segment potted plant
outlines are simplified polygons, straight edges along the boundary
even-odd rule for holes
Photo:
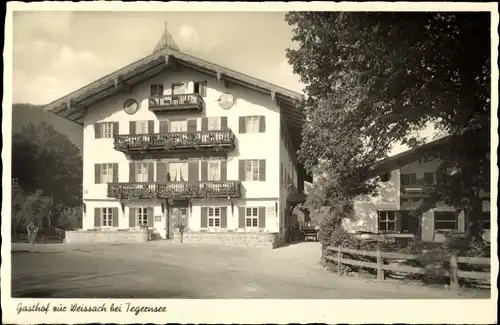
[[[174,230],[177,234],[179,236],[179,240],[181,244],[183,241],[183,234],[185,229],[185,225],[181,222],[179,222],[174,225]]]

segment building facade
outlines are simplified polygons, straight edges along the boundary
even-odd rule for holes
[[[430,186],[436,183],[436,173],[440,160],[432,156],[431,152],[436,145],[441,145],[444,139],[423,146],[417,150],[411,150],[390,158],[382,162],[375,173],[387,173],[387,180],[380,183],[378,196],[359,196],[354,203],[354,214],[352,220],[344,220],[344,226],[351,232],[364,232],[381,234],[394,233],[404,234],[420,238],[424,241],[435,242],[443,242],[447,235],[455,235],[459,237],[465,233],[465,218],[464,211],[459,211],[443,202],[438,202],[434,208],[424,212],[419,216],[410,216],[410,212],[419,207],[426,195],[425,187]],[[490,217],[490,202],[489,189],[480,191],[480,196],[483,200],[483,223],[486,230],[485,237],[489,241]]]
[[[165,48],[47,105],[46,109],[83,125],[83,200],[84,206],[83,229],[108,232],[149,227],[159,238],[170,239],[177,228],[183,228],[186,233],[268,233],[283,238],[289,222],[286,196],[303,191],[306,175],[297,162],[295,154],[300,144],[300,134],[304,116],[295,104],[301,95],[288,90],[182,53],[174,49]]]

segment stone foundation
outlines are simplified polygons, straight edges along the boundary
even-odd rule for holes
[[[106,242],[121,243],[144,242],[148,241],[148,232],[132,231],[102,231],[100,230],[96,231],[92,231],[79,230],[75,231],[65,231],[65,243],[99,243]]]
[[[178,232],[174,232],[173,241],[179,243],[181,242],[189,244],[205,244],[212,245],[233,246],[259,248],[269,248],[273,249],[282,246],[284,242],[284,236],[277,233],[224,233],[220,232],[216,233],[204,232],[185,232],[182,234]]]

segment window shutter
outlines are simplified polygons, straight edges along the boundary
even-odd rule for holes
[[[206,161],[201,161],[201,181],[207,181],[208,179],[208,162]]]
[[[154,120],[148,120],[148,134],[154,134]]]
[[[136,208],[130,207],[129,210],[129,227],[136,227]]]
[[[162,162],[157,162],[157,168],[156,181],[160,183],[166,183],[166,173],[167,175],[166,163]]]
[[[167,120],[162,120],[158,123],[160,123],[159,128],[160,126],[160,133],[164,134],[169,132],[169,121]]]
[[[259,181],[265,181],[266,179],[266,160],[259,160]]]
[[[196,182],[200,180],[199,177],[199,161],[192,161],[188,162],[188,180],[194,182]]]
[[[205,132],[208,131],[208,118],[202,118],[201,121],[201,131]]]
[[[434,182],[434,173],[424,173],[424,181],[428,184],[433,184]]]
[[[203,228],[207,228],[208,221],[207,218],[207,207],[202,207],[201,210],[201,222],[200,227]]]
[[[260,116],[259,119],[259,133],[265,133],[266,127],[265,120],[265,116]]]
[[[102,137],[102,129],[101,125],[103,124],[99,123],[95,123],[94,126],[95,135],[95,139],[103,138]]]
[[[222,207],[220,208],[221,212],[221,218],[220,227],[223,228],[227,228],[227,207]]]
[[[151,162],[149,163],[148,164],[148,182],[150,183],[154,182],[154,167],[155,163]]]
[[[188,119],[187,122],[187,132],[196,132],[197,130],[197,119]]]
[[[239,160],[239,179],[240,181],[244,181],[245,179],[245,166],[246,160]]]
[[[113,136],[119,135],[119,122],[113,122]]]
[[[134,135],[132,134],[136,134],[136,122],[134,121],[130,121],[129,124],[129,134]]]
[[[101,164],[95,164],[95,184],[100,184],[101,182]]]
[[[227,179],[227,161],[223,160],[220,163],[220,169],[221,181],[226,181]]]
[[[200,87],[200,94],[203,98],[204,97],[207,95],[207,81],[203,81],[199,83]]]
[[[400,211],[395,211],[395,231],[400,232],[402,231],[402,216]]]
[[[118,208],[112,208],[112,227],[118,227]]]
[[[259,228],[265,228],[266,226],[266,208],[264,207],[260,207],[258,208],[259,212],[259,218],[258,225],[259,223]]]
[[[228,128],[228,123],[227,118],[228,117],[225,116],[221,117],[221,130],[227,130]]]
[[[102,226],[101,219],[101,208],[95,208],[94,211],[94,227],[100,227]]]
[[[239,118],[239,133],[241,134],[246,133],[246,122],[245,124],[246,120],[245,117],[241,116]]]
[[[239,207],[238,210],[238,228],[245,228],[245,207]]]
[[[118,183],[118,163],[113,163],[113,181],[114,183]]]
[[[135,162],[131,162],[130,164],[129,162],[129,182],[132,183],[136,182],[135,173]]]
[[[147,210],[147,223],[148,227],[153,227],[154,225],[154,208],[152,207],[148,207]]]

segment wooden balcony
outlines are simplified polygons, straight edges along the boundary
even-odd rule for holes
[[[149,98],[149,110],[155,112],[173,112],[188,111],[201,112],[205,105],[202,95],[195,94],[168,95],[158,96],[154,96]]]
[[[176,199],[203,198],[237,198],[241,196],[241,181],[204,181],[202,182],[180,182],[158,183],[108,183],[107,196],[120,199],[165,199],[169,198]]]
[[[430,190],[431,191],[434,187],[434,185],[425,183],[426,182],[420,181],[422,182],[417,182],[417,184],[409,184],[405,185],[401,184],[401,198],[404,199],[419,199],[427,197]]]
[[[223,131],[209,131],[187,132],[176,132],[159,134],[123,135],[116,135],[114,138],[114,148],[119,151],[126,153],[141,152],[161,152],[165,153],[172,152],[190,152],[197,151],[227,152],[235,149],[235,136],[231,130],[225,130]]]

